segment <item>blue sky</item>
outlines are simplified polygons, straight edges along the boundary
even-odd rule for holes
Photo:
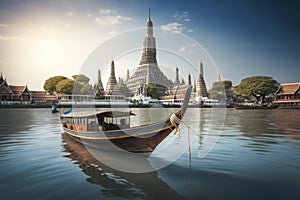
[[[154,26],[183,33],[195,40],[205,48],[220,70],[222,78],[232,80],[234,84],[238,84],[242,78],[254,75],[266,75],[271,76],[281,83],[290,82],[299,82],[300,66],[300,7],[298,1],[240,1],[236,0],[220,1],[209,0],[205,1],[172,1],[168,0],[160,1],[119,0],[99,1],[64,0],[60,1],[48,0],[41,1],[17,0],[0,1],[0,70],[8,79],[9,84],[28,84],[31,89],[42,89],[44,80],[51,76],[58,75],[70,76],[78,71],[91,52],[109,38],[121,32],[145,27],[148,7],[151,7],[151,13]],[[155,35],[158,43],[160,35]],[[141,46],[143,38],[138,38]]]

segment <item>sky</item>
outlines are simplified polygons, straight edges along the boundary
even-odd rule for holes
[[[0,0],[0,70],[10,85],[28,85],[30,90],[42,90],[44,81],[51,76],[60,75],[70,77],[83,71],[82,69],[88,67],[89,60],[95,57],[99,58],[94,65],[99,65],[103,74],[103,83],[107,80],[107,68],[111,59],[116,59],[116,70],[117,76],[124,77],[128,67],[133,73],[140,59],[144,30],[147,19],[148,8],[151,7],[151,18],[155,27],[161,30],[154,30],[158,48],[158,61],[162,66],[168,66],[163,70],[172,81],[175,77],[175,68],[178,64],[185,80],[188,72],[195,78],[197,66],[200,61],[204,61],[204,68],[208,81],[207,85],[211,88],[211,82],[217,78],[217,71],[220,71],[222,79],[231,80],[235,86],[245,77],[256,75],[264,75],[271,76],[280,83],[299,82],[300,66],[300,3],[291,0],[281,1],[254,0],[250,1],[234,0],[221,1],[211,0],[164,1],[154,0],[143,1],[137,0],[85,0],[43,0],[39,1],[27,0],[12,0],[8,1]],[[189,50],[195,46],[201,46],[202,50],[194,51],[193,57],[188,57]],[[175,34],[164,38],[164,34],[161,29]],[[96,69],[91,68],[95,75],[91,79],[92,85],[97,73]],[[173,44],[178,43],[183,44],[187,45],[177,46]],[[195,52],[200,52],[199,57],[195,56]],[[123,52],[116,51],[123,48]],[[170,51],[161,51],[163,48]]]

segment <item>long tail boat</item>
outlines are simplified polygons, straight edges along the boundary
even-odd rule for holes
[[[133,152],[152,152],[157,146],[160,143],[175,129],[177,129],[182,119],[187,108],[191,93],[191,87],[187,85],[183,104],[180,109],[169,117],[165,119],[152,123],[130,127],[130,116],[135,115],[131,112],[111,111],[107,111],[103,112],[99,111],[87,112],[72,112],[65,114],[61,114],[60,116],[64,132],[77,139],[84,141],[85,143],[96,144],[101,148],[102,140],[104,145],[108,140],[119,148],[126,151]]]

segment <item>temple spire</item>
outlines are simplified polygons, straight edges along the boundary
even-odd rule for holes
[[[151,21],[150,14],[150,8],[148,8],[148,21]]]
[[[130,76],[129,73],[129,69],[127,69],[127,76],[126,80],[129,80]]]
[[[199,74],[202,78],[204,74],[203,73],[203,64],[204,63],[200,62],[200,74]]]
[[[200,66],[199,75],[197,80],[196,87],[197,96],[206,97],[208,97],[208,93],[206,87],[206,85],[204,79],[203,67],[203,63],[201,62],[200,61]]]
[[[116,78],[115,77],[115,69],[114,62],[112,59],[111,64],[111,71],[110,76],[109,78],[106,86],[106,90],[111,91],[113,91],[115,86],[116,86],[117,82]]]
[[[194,92],[196,93],[197,89],[197,85],[195,77],[194,78],[193,91]]]
[[[189,72],[188,77],[188,85],[192,85],[191,80],[191,76]]]
[[[181,84],[181,85],[185,85],[184,77],[183,79],[182,77]]]
[[[221,79],[220,70],[219,72],[218,70],[218,77],[217,81],[219,81],[220,83]]]
[[[99,68],[98,73],[98,78],[96,88],[96,93],[100,93],[99,94],[103,91],[104,91],[104,90],[101,78],[101,72]]]
[[[125,84],[126,84],[130,91],[136,95],[143,93],[142,89],[145,89],[144,85],[150,83],[156,86],[156,90],[158,95],[164,95],[166,88],[173,88],[174,84],[160,69],[157,62],[156,55],[156,40],[154,36],[153,29],[153,25],[151,17],[150,9],[145,10],[145,15],[146,25],[145,34],[143,42],[143,48],[140,62],[138,67],[136,71],[125,80]],[[147,12],[148,10],[148,16],[146,16]]]
[[[0,80],[0,84],[1,84],[6,81],[4,77],[3,76],[2,72],[1,71]]]
[[[146,32],[143,44],[143,47],[142,58],[140,62],[140,65],[148,64],[153,63],[157,64],[156,55],[156,45],[155,38],[153,35],[153,24],[150,18],[150,8],[148,11],[148,20],[146,26]]]
[[[176,68],[176,77],[174,82],[174,86],[176,86],[180,85],[179,75],[179,71],[177,65]]]
[[[150,7],[148,10],[148,19],[146,29],[146,34],[148,37],[152,37],[153,35],[153,24],[150,17]]]

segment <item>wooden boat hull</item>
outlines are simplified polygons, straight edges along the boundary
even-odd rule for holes
[[[94,134],[83,133],[65,128],[64,127],[64,131],[73,137],[79,139],[86,144],[95,148],[106,149],[112,144],[116,145],[118,147],[123,150],[131,152],[152,152],[158,144],[168,136],[175,128],[170,122],[169,120],[166,120],[164,126],[159,126],[163,123],[158,123],[154,128],[153,125],[135,128],[133,135],[125,129],[125,130],[101,132],[93,133]]]

